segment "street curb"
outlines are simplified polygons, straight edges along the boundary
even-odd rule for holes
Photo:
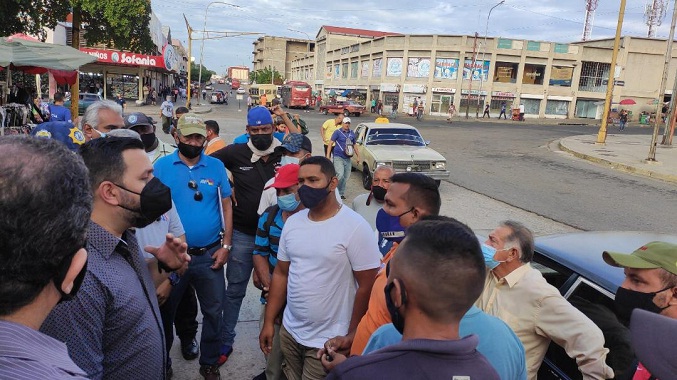
[[[560,139],[558,142],[558,148],[563,151],[569,153],[578,158],[599,164],[605,165],[617,170],[633,174],[643,175],[652,178],[674,183],[677,183],[677,175],[659,173],[654,171],[616,162],[575,151],[573,149],[566,147]]]
[[[211,107],[208,107],[203,110],[191,110],[191,113],[198,114],[204,114],[209,113],[213,110],[212,109]]]

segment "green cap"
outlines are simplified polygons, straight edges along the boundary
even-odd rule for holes
[[[206,128],[205,124],[202,119],[197,116],[193,114],[183,114],[179,119],[177,125],[177,129],[181,135],[186,136],[193,134],[198,134],[206,137]]]
[[[606,263],[612,266],[639,269],[649,269],[662,268],[673,274],[677,275],[677,245],[664,242],[655,241],[644,245],[630,254],[610,252],[607,251],[603,252],[603,258]]]

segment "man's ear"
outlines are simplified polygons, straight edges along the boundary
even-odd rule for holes
[[[74,283],[74,281],[78,274],[81,272],[87,261],[87,252],[85,248],[82,248],[76,252],[71,262],[71,264],[63,281],[61,285],[61,289],[64,293],[69,294],[72,290]]]
[[[330,179],[330,180],[328,189],[332,192],[334,192],[338,185],[338,178],[335,176]]]
[[[104,202],[108,204],[117,206],[119,203],[118,197],[120,196],[120,189],[111,182],[109,181],[104,181],[100,183],[95,192],[95,197],[99,198]]]
[[[95,138],[94,136],[94,132],[92,126],[88,124],[84,124],[83,127],[83,132],[85,136],[87,141],[89,141]]]

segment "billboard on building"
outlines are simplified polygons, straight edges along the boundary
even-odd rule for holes
[[[428,78],[430,71],[430,58],[408,58],[407,77]]]
[[[484,60],[486,61],[477,60],[473,63],[471,59],[465,59],[463,71],[463,79],[468,80],[472,78],[473,81],[488,81],[489,63],[491,62]]]
[[[435,70],[434,77],[440,79],[447,79],[456,80],[458,74],[459,60],[457,59],[437,58],[435,64]]]
[[[372,77],[379,78],[381,77],[382,73],[382,60],[383,59],[379,58],[373,60],[372,75]]]
[[[573,67],[557,66],[552,66],[551,70],[551,74],[549,82],[549,85],[554,86],[558,86],[571,87],[572,77],[573,79]]]
[[[391,58],[388,58],[387,61],[386,76],[401,76],[402,72],[403,60],[403,58],[395,57]]]

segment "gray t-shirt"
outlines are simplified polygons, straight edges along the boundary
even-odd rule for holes
[[[167,233],[171,233],[176,237],[186,234],[173,201],[172,202],[172,208],[166,213],[161,216],[160,219],[143,228],[136,229],[136,235],[140,248],[143,253],[144,259],[153,259],[153,255],[145,251],[144,247],[149,246],[158,247],[162,245],[165,241]]]

